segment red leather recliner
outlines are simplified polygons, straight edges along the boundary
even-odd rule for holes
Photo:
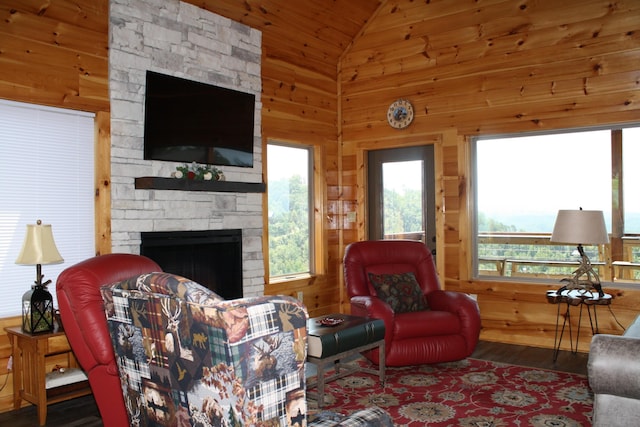
[[[80,365],[87,374],[91,388],[105,427],[120,427],[129,425],[122,393],[120,379],[109,332],[100,289],[103,285],[117,282],[140,274],[162,270],[153,260],[142,256],[130,254],[108,254],[89,259],[67,268],[59,275],[56,285],[57,298],[62,322],[69,342]]]
[[[403,240],[353,242],[346,249],[344,259],[344,269],[345,281],[353,315],[377,318],[384,320],[385,328],[386,365],[391,366],[402,366],[437,363],[464,359],[472,354],[478,341],[481,324],[478,305],[471,297],[463,293],[441,290],[433,259],[429,250],[422,242]],[[369,272],[377,275],[406,273],[413,272],[428,304],[429,310],[398,313],[394,313],[390,305],[377,297],[376,291],[369,279]],[[367,355],[375,364],[380,361],[376,349]]]

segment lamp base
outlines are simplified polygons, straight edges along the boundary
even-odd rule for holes
[[[592,283],[585,281],[581,281],[577,284],[574,283],[573,279],[562,279],[561,282],[570,282],[558,289],[558,293],[566,290],[569,291],[576,291],[574,290],[585,292],[597,292],[601,298],[605,296],[604,292],[600,283]]]
[[[600,297],[604,297],[604,293],[600,281],[599,276],[592,266],[588,257],[585,253],[582,245],[578,245],[578,250],[581,256],[581,265],[573,272],[574,276],[569,279],[565,278],[560,281],[566,283],[563,287],[560,288],[558,292],[566,290],[578,290],[588,292],[597,291]]]

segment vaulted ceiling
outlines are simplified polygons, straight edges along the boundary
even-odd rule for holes
[[[184,0],[187,2],[262,31],[264,55],[272,60],[279,60],[307,68],[327,76],[335,77],[338,60],[345,50],[386,0]]]

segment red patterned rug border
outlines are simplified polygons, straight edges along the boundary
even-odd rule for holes
[[[384,389],[380,386],[377,376],[365,373],[356,373],[329,383],[325,387],[325,410],[348,413],[374,405],[381,407],[390,413],[397,426],[455,426],[470,427],[545,426],[574,427],[591,425],[593,398],[586,375],[564,372],[548,369],[469,358],[462,361],[402,368],[389,367],[386,371],[387,380]],[[310,412],[317,412],[317,404],[309,399]],[[368,364],[364,359],[353,363]]]

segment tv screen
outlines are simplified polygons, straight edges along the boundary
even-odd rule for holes
[[[146,84],[144,134],[144,159],[233,166],[253,167],[253,151],[255,95],[194,81],[147,71]]]

